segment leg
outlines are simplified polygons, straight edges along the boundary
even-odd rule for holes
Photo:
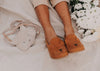
[[[44,30],[46,39],[48,42],[53,38],[56,37],[56,34],[50,23],[49,16],[49,11],[47,6],[45,5],[40,5],[35,8],[36,12],[37,15],[42,26]]]
[[[59,38],[57,37],[55,32],[50,23],[49,17],[49,13],[48,8],[46,5],[40,5],[36,7],[36,12],[40,22],[44,30],[46,39],[48,41],[47,44],[48,49],[51,57],[54,58],[61,58],[67,56],[65,55],[69,55],[68,54],[63,41]],[[50,43],[51,44],[48,43],[49,41]]]
[[[68,51],[71,52],[76,52],[84,50],[84,46],[83,45],[80,41],[76,36],[74,33],[71,22],[70,14],[69,13],[67,3],[64,1],[63,1],[59,3],[55,6],[55,8],[57,12],[61,18],[64,25],[65,31],[66,37],[65,35],[66,39],[65,37],[65,42],[67,46]]]
[[[56,10],[62,20],[63,24],[64,24],[64,28],[66,36],[70,34],[74,34],[73,28],[72,27],[71,20],[68,8],[67,3],[65,1],[61,1],[63,2],[58,3],[55,7]]]

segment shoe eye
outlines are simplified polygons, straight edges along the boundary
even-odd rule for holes
[[[58,50],[62,52],[62,49],[60,49]]]
[[[76,46],[79,44],[74,44]]]

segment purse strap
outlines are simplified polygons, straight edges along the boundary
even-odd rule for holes
[[[28,21],[25,22],[21,20],[17,20],[13,22],[12,22],[10,26],[10,29],[8,29],[3,32],[3,36],[10,42],[12,42],[12,41],[8,36],[13,34],[16,33],[16,32],[21,26],[25,26],[34,27],[37,33],[36,34],[36,38],[40,33],[40,26],[37,25],[31,22],[26,22]],[[13,32],[10,33],[6,33],[10,31],[11,31]],[[15,24],[18,23],[17,25]]]

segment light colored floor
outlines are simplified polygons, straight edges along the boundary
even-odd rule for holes
[[[50,58],[48,51],[45,45],[45,41],[43,33],[43,30],[38,38],[37,37],[36,44],[26,52],[23,52],[18,49],[15,47],[10,45],[6,42],[5,41],[2,35],[2,32],[7,28],[8,28],[11,22],[17,19],[23,19],[22,17],[24,17],[24,19],[29,19],[31,21],[37,24],[39,24],[39,23],[35,14],[35,13],[28,0],[19,0],[13,1],[15,0],[9,0],[4,3],[4,5],[1,5],[0,10],[0,71],[100,71],[100,41],[93,42],[91,43],[87,43],[82,41],[85,47],[85,51],[80,52],[76,53],[69,54],[67,57],[61,59],[55,60]],[[63,29],[63,25],[62,25],[60,20],[58,16],[56,15],[52,9],[50,9],[50,16],[52,24],[56,31],[58,35],[59,35],[63,36],[64,34]],[[3,9],[1,8],[5,8],[5,10]],[[13,7],[11,6],[12,4],[13,6]],[[27,3],[27,7],[26,5]]]

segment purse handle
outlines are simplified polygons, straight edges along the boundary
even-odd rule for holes
[[[24,22],[21,20],[17,20],[13,22],[12,22],[10,26],[11,28],[12,29],[8,29],[3,32],[3,36],[10,42],[12,42],[12,40],[7,36],[14,34],[17,30],[19,28],[22,26],[25,26],[34,27],[36,31],[37,32],[39,33],[36,33],[36,37],[40,34],[40,26],[37,25],[32,23],[33,22]],[[7,34],[5,33],[9,31],[14,31],[12,32]],[[20,23],[19,24],[15,26],[16,23]],[[29,23],[27,24],[24,23]],[[38,31],[39,31],[39,32],[38,32]]]

